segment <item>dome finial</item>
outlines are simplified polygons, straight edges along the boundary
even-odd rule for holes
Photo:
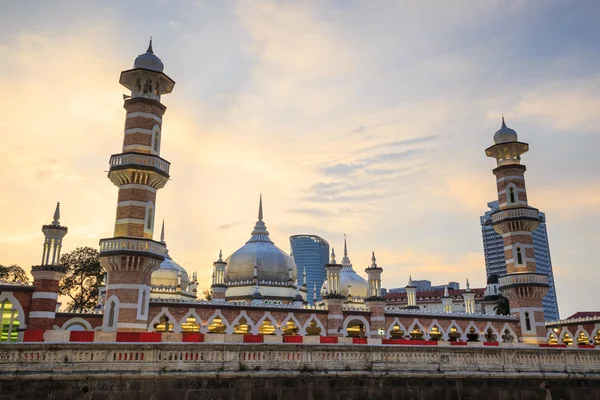
[[[450,297],[449,296],[448,286],[446,285],[444,289],[444,295],[442,296],[446,297]]]
[[[507,127],[505,123],[504,115],[502,113],[502,127],[505,128]]]
[[[374,256],[374,251],[372,251],[372,262],[375,263],[376,261],[375,254]]]
[[[468,278],[466,280],[466,290],[464,291],[468,292],[471,292],[470,284]]]
[[[165,239],[164,228],[164,219],[163,217],[162,225],[161,229],[160,242],[163,243],[165,242],[164,237]]]
[[[261,192],[259,199],[259,204],[258,219],[252,232],[250,240],[246,243],[255,242],[267,242],[273,244],[273,243],[269,238],[269,233],[263,220],[262,194]]]
[[[330,262],[331,265],[336,264],[335,253],[333,246],[332,248]]]
[[[152,53],[153,55],[152,41],[152,37],[150,37],[148,49],[147,47],[147,53]]]
[[[263,216],[262,199],[262,193],[260,193],[259,201],[259,205],[258,218],[261,222],[263,220]]]
[[[347,257],[348,256],[347,247],[346,234],[344,234],[344,257]]]
[[[222,250],[220,250],[219,253],[219,257],[218,261],[221,262],[222,262]]]
[[[60,217],[60,202],[57,202],[57,203],[54,215],[53,216],[53,220],[52,225],[56,226],[60,226],[60,221],[59,223]]]

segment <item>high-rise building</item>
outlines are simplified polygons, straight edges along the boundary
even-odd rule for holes
[[[306,271],[307,291],[307,301],[312,305],[316,287],[316,300],[321,302],[321,287],[326,277],[326,272],[324,267],[329,261],[329,243],[324,239],[315,235],[310,235],[302,234],[300,235],[294,235],[290,237],[290,245],[292,256],[293,257],[299,274]]]
[[[539,212],[540,225],[532,232],[533,240],[534,256],[536,263],[536,269],[538,273],[547,274],[549,286],[548,294],[543,299],[544,316],[547,321],[555,321],[559,319],[559,314],[551,260],[546,225],[546,218],[544,212]],[[487,276],[494,275],[502,276],[507,274],[505,258],[504,242],[502,236],[494,231],[491,214],[500,209],[498,201],[492,201],[487,204],[490,209],[480,218],[486,266],[486,272]]]

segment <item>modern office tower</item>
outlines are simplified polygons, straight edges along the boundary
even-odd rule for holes
[[[555,321],[559,319],[559,314],[548,240],[546,226],[546,220],[544,212],[539,212],[540,223],[539,227],[532,232],[535,260],[538,273],[547,274],[550,286],[547,294],[542,300],[544,311],[546,321]],[[487,276],[494,275],[502,276],[507,274],[505,259],[504,244],[502,236],[494,231],[492,224],[491,214],[500,208],[498,201],[493,201],[487,204],[490,210],[480,217],[486,266],[486,272]]]
[[[294,235],[290,237],[290,243],[291,253],[296,265],[297,269],[299,275],[305,271],[307,284],[307,300],[309,304],[312,304],[315,292],[314,288],[316,288],[316,300],[320,302],[321,298],[320,289],[326,277],[326,272],[324,267],[329,261],[329,245],[327,241],[320,237],[315,235],[310,235],[302,234],[300,235]]]

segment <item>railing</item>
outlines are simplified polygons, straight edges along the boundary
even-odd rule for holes
[[[168,175],[169,174],[170,164],[169,162],[157,156],[129,153],[112,155],[110,161],[111,166],[137,165],[148,166],[156,168]]]
[[[166,246],[163,244],[145,239],[125,238],[113,238],[109,239],[100,239],[100,253],[124,250],[135,252],[157,254],[155,255],[164,256]]]
[[[499,278],[499,285],[502,286],[514,284],[532,283],[548,285],[548,276],[541,274],[532,274],[524,273],[522,274],[518,274],[510,275]]]
[[[491,218],[493,223],[506,219],[523,217],[530,218],[534,218],[539,219],[539,212],[537,209],[525,208],[519,208],[517,209],[511,209],[495,212],[497,213],[492,214]]]
[[[600,351],[593,349],[555,349],[499,347],[476,347],[463,346],[458,350],[452,347],[432,346],[347,346],[335,345],[274,344],[146,343],[142,344],[100,343],[54,344],[49,345],[37,344],[20,344],[4,345],[0,357],[0,367],[5,375],[14,374],[35,374],[41,379],[66,373],[70,376],[93,374],[98,377],[104,374],[138,374],[141,369],[144,373],[177,374],[199,371],[242,371],[247,375],[255,371],[284,371],[301,373],[317,369],[336,371],[398,371],[404,374],[419,374],[431,372],[456,376],[472,376],[474,372],[488,376],[507,377],[521,376],[529,373],[539,377],[539,373],[579,374],[584,373],[591,379],[600,375]]]
[[[401,314],[420,315],[429,318],[435,317],[440,318],[453,318],[457,317],[461,318],[478,319],[501,319],[503,320],[510,319],[514,320],[515,318],[511,316],[505,315],[488,314],[478,313],[469,314],[469,313],[458,311],[454,311],[449,313],[442,311],[432,311],[421,309],[404,309],[403,307],[393,306],[386,306],[384,309],[386,314]]]

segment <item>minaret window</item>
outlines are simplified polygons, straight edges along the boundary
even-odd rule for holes
[[[525,316],[526,330],[531,330],[531,326],[530,317],[528,312],[525,312]]]
[[[148,210],[147,216],[146,227],[148,230],[152,229],[153,210],[151,207],[150,207]]]
[[[111,327],[115,326],[114,325],[115,309],[115,302],[111,302],[111,304],[109,310],[108,326]]]
[[[517,264],[519,264],[519,265],[523,264],[522,257],[521,248],[519,247],[517,247]]]
[[[152,152],[156,154],[159,154],[160,150],[160,127],[157,125],[155,125],[152,130]]]
[[[510,203],[515,203],[515,197],[514,188],[510,187],[512,188],[509,188],[509,191]]]
[[[141,314],[143,317],[146,313],[146,291],[143,291],[142,295],[141,304]]]

